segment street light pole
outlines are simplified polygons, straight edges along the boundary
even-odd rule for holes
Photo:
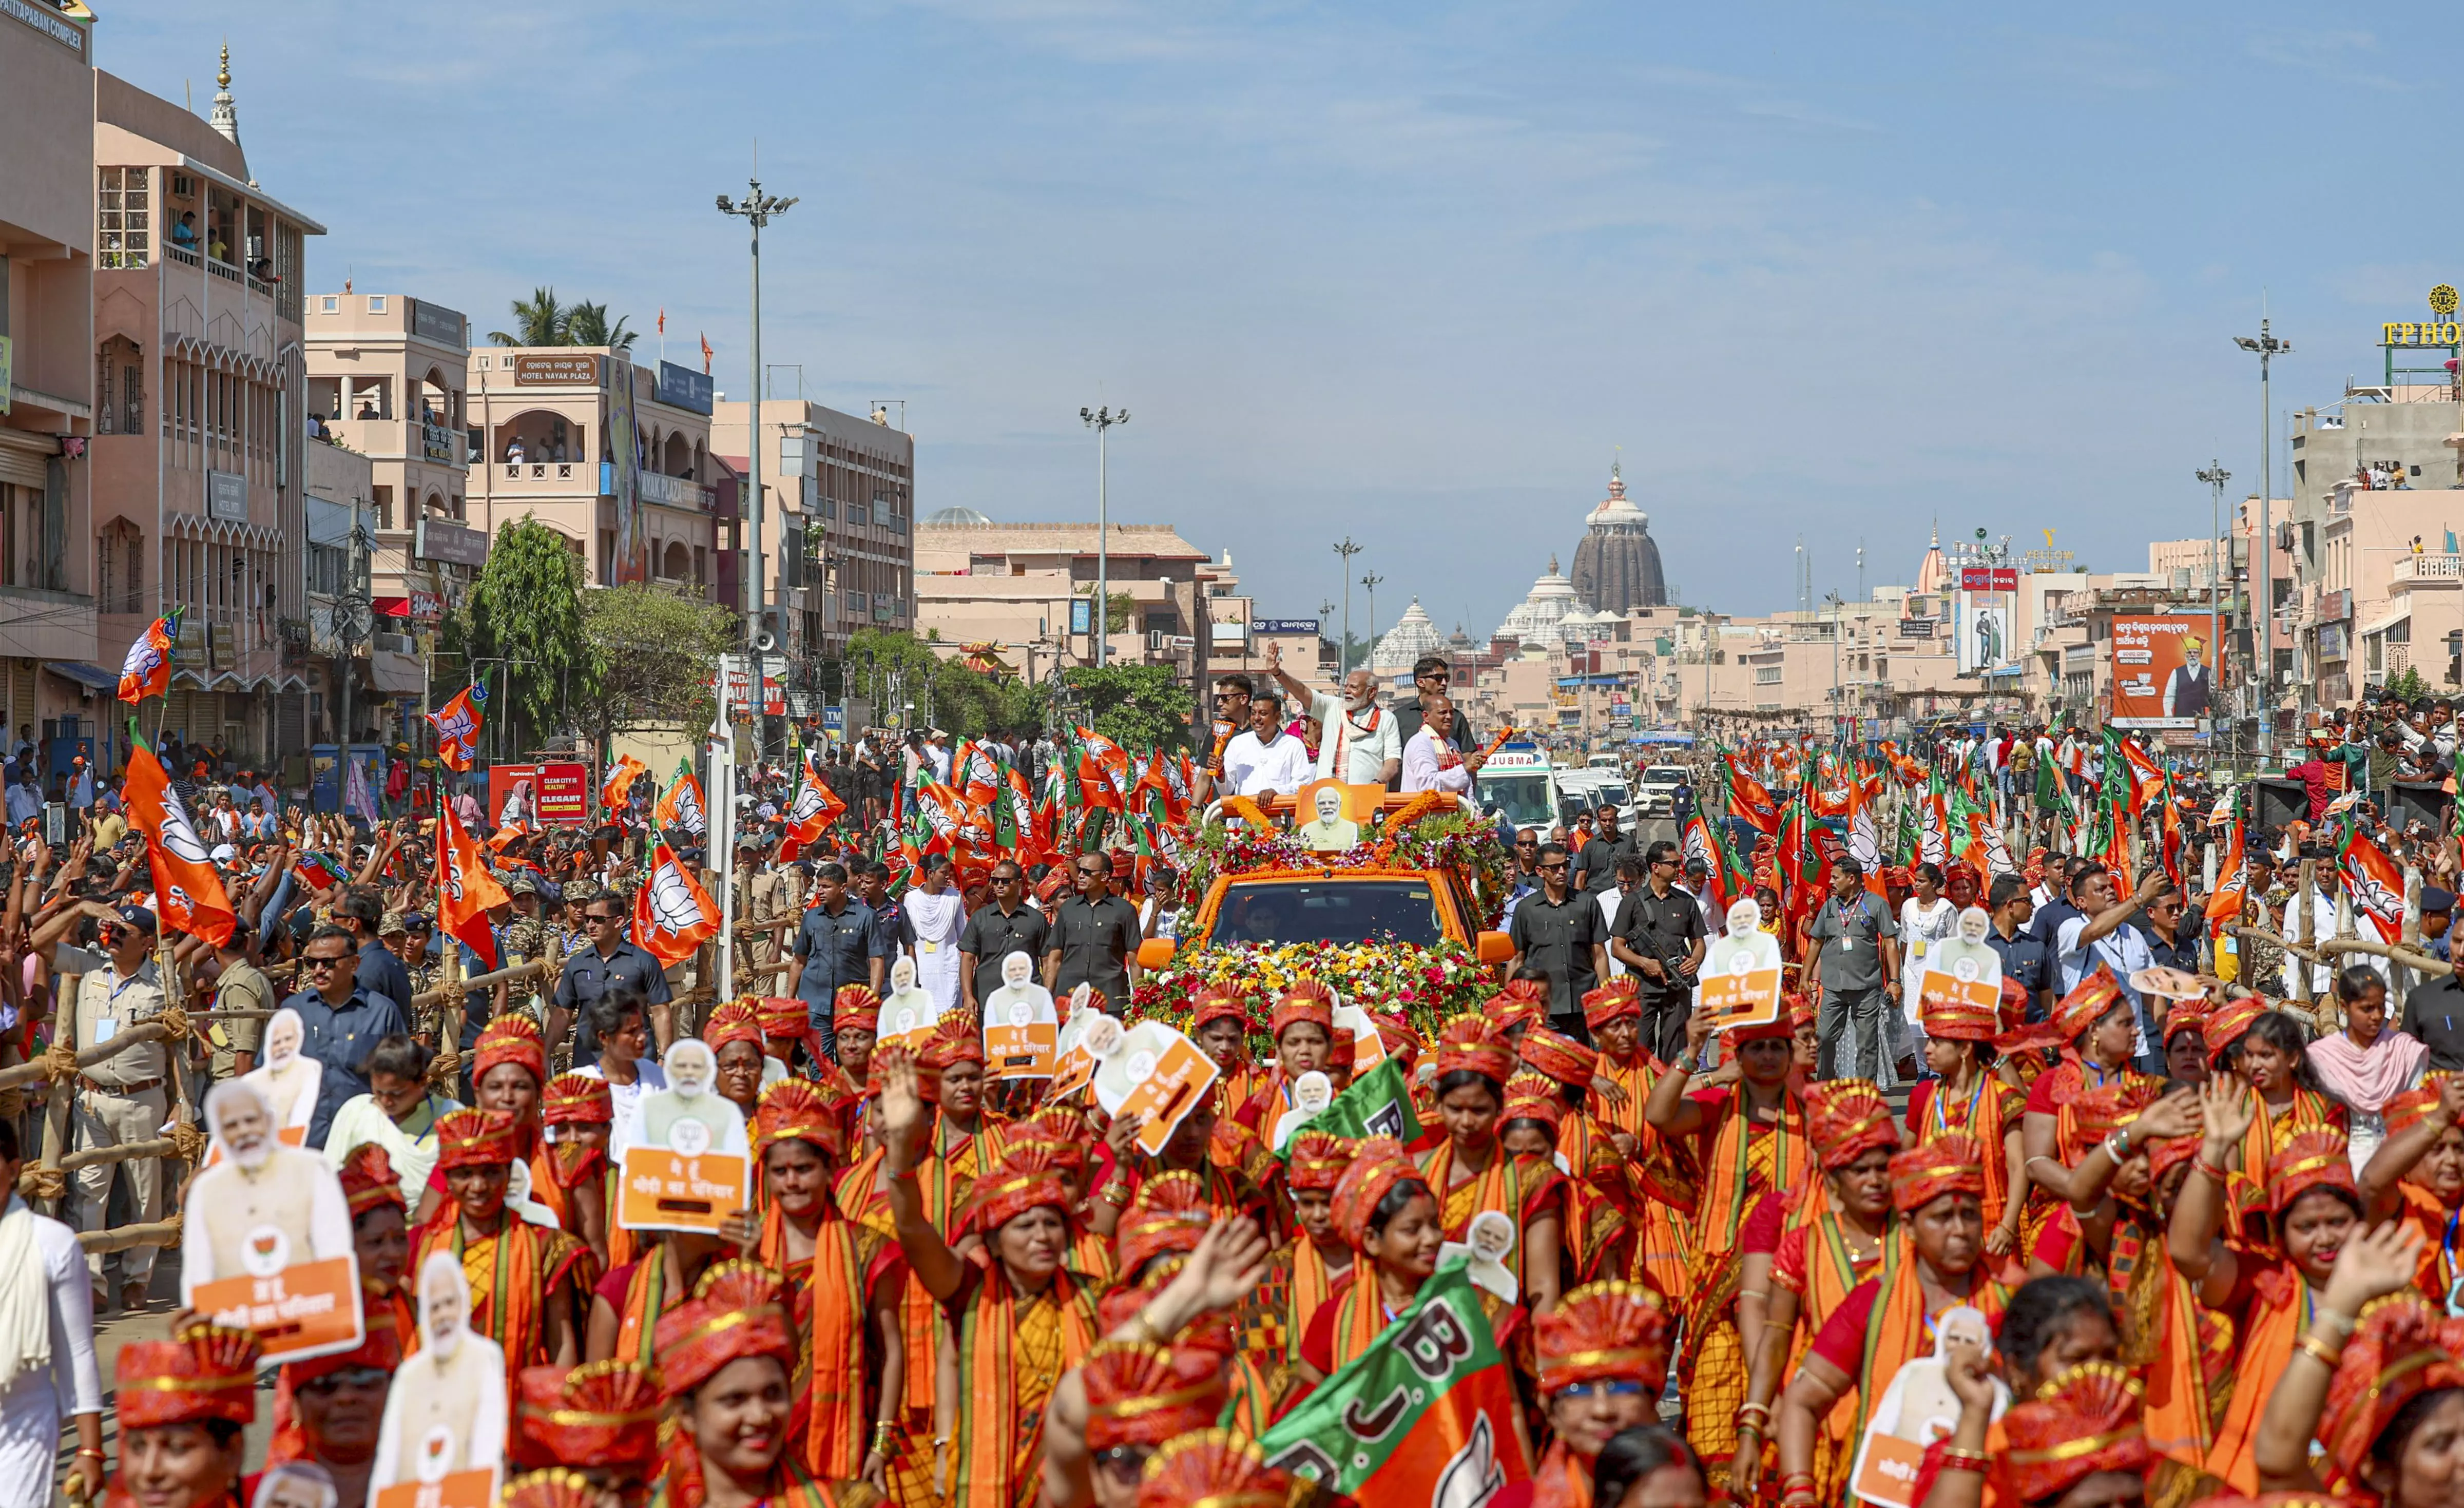
[[[1099,456],[1098,564],[1097,600],[1089,621],[1095,646],[1094,665],[1100,669],[1107,662],[1109,644],[1108,549],[1108,480],[1106,444],[1109,427],[1129,422],[1130,414],[1125,408],[1116,414],[1107,407],[1091,410],[1081,407],[1082,421],[1097,432]]]
[[[1348,575],[1350,559],[1364,550],[1365,546],[1357,545],[1347,536],[1331,548],[1342,558],[1345,589],[1342,621],[1342,637],[1339,645],[1336,681],[1339,686],[1350,668],[1350,652],[1349,611],[1352,581]]]
[[[2270,392],[2271,359],[2292,351],[2291,342],[2271,336],[2269,319],[2263,316],[2257,338],[2234,338],[2237,347],[2259,356],[2262,406],[2262,477],[2258,533],[2253,548],[2253,576],[2257,584],[2253,594],[2256,634],[2258,701],[2257,754],[2262,762],[2271,754],[2273,702],[2272,626],[2273,595],[2270,514],[2272,500],[2272,415]]]
[[[758,637],[766,629],[766,578],[764,570],[761,458],[762,358],[761,347],[759,233],[772,216],[781,214],[799,201],[795,195],[783,198],[763,193],[758,177],[750,179],[747,196],[738,202],[724,194],[716,195],[716,208],[724,214],[744,219],[751,229],[751,382],[747,444],[748,476],[749,577],[743,587],[744,643],[749,652],[748,680],[757,751],[766,752],[762,651]],[[732,864],[732,854],[723,857],[723,868]]]
[[[2209,485],[2211,492],[2211,625],[2210,647],[2219,673],[2224,661],[2224,651],[2220,636],[2219,584],[2221,562],[2220,535],[2221,494],[2231,473],[2221,467],[2220,460],[2211,459],[2211,466],[2195,473],[2196,479]],[[2211,678],[2211,690],[2221,690],[2220,674]]]
[[[1368,592],[1369,620],[1366,640],[1369,651],[1374,653],[1376,643],[1375,601],[1375,587],[1387,578],[1374,572],[1363,575],[1361,582]],[[1373,666],[1373,679],[1375,674]]]

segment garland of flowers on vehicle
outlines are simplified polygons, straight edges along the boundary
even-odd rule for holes
[[[1510,893],[1510,860],[1494,825],[1464,813],[1448,798],[1431,801],[1423,798],[1402,807],[1384,821],[1378,837],[1340,851],[1314,851],[1289,833],[1264,831],[1239,820],[1201,827],[1184,842],[1177,898],[1181,915],[1195,919],[1216,877],[1223,874],[1364,868],[1452,870],[1465,875],[1482,914],[1478,926],[1490,930],[1501,925],[1506,897]]]
[[[1162,970],[1146,973],[1133,990],[1129,1015],[1133,1020],[1155,1019],[1187,1031],[1193,996],[1204,986],[1226,984],[1254,1002],[1249,1026],[1253,1048],[1265,1055],[1273,1050],[1264,1034],[1270,1004],[1294,983],[1308,978],[1325,984],[1346,1001],[1378,1016],[1401,1015],[1424,1039],[1434,1039],[1446,1018],[1479,1010],[1499,989],[1493,971],[1481,965],[1472,951],[1449,938],[1433,947],[1391,942],[1260,944],[1241,943],[1203,949],[1179,956]]]

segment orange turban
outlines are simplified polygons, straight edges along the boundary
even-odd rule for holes
[[[536,1085],[546,1082],[546,1055],[539,1026],[526,1014],[511,1013],[493,1018],[482,1031],[476,1042],[473,1082],[475,1086],[494,1067],[506,1062],[517,1062],[530,1073]]]
[[[778,1275],[757,1262],[739,1259],[717,1263],[702,1275],[692,1300],[659,1318],[653,1342],[660,1361],[664,1397],[671,1400],[696,1388],[734,1361],[768,1355],[792,1368],[796,1353],[796,1339],[782,1303],[784,1284]]]
[[[1535,1318],[1533,1331],[1540,1393],[1545,1397],[1584,1383],[1601,1380],[1639,1381],[1656,1396],[1664,1384],[1669,1364],[1669,1319],[1658,1295],[1645,1286],[1622,1281],[1601,1281],[1580,1287],[1562,1298],[1554,1311]]]
[[[810,1031],[810,1012],[806,1004],[799,997],[762,996],[756,1001],[757,1016],[766,1037],[803,1039]]]
[[[1551,1001],[1550,986],[1541,981],[1517,979],[1509,981],[1488,1004],[1488,1016],[1496,1030],[1502,1034],[1537,1023],[1545,1019]]]
[[[1596,1074],[1599,1056],[1595,1050],[1544,1025],[1535,1025],[1527,1030],[1518,1046],[1522,1064],[1564,1086],[1588,1087]]]
[[[2364,1207],[2350,1164],[2347,1139],[2343,1133],[2323,1127],[2295,1133],[2270,1159],[2267,1169],[2268,1213],[2280,1216],[2303,1194],[2321,1188],[2342,1191],[2358,1210]]]
[[[2228,1000],[2212,1010],[2202,1027],[2204,1047],[2211,1064],[2228,1049],[2246,1036],[2259,1017],[2269,1013],[2268,1000],[2259,996],[2244,996]]]
[[[169,1341],[130,1341],[120,1349],[115,1367],[115,1415],[123,1438],[129,1430],[222,1420],[245,1427],[255,1418],[255,1377],[259,1349],[252,1331],[205,1322],[189,1324]]]
[[[1587,1025],[1595,1031],[1620,1018],[1640,1018],[1639,989],[1631,976],[1622,976],[1603,984],[1582,996],[1582,1004]]]
[[[1422,1044],[1417,1032],[1402,1017],[1372,1016],[1373,1020],[1387,1055],[1397,1060],[1408,1070],[1417,1059]]]
[[[1359,1143],[1322,1131],[1305,1128],[1294,1135],[1289,1145],[1286,1182],[1290,1190],[1332,1191],[1357,1153]]]
[[[1186,1433],[1165,1445],[1146,1462],[1135,1508],[1284,1508],[1293,1498],[1296,1485],[1291,1475],[1267,1466],[1259,1445],[1240,1433],[1221,1429],[1204,1429]]]
[[[1955,1040],[1992,1042],[2001,1031],[1997,996],[1995,1005],[1975,1005],[1963,1000],[1927,999],[1922,1003],[1920,1016],[1924,1031],[1930,1037]]]
[[[2366,1308],[2330,1384],[2320,1432],[2335,1465],[2346,1479],[2359,1483],[2376,1441],[2402,1410],[2424,1391],[2464,1387],[2464,1369],[2442,1343],[2441,1318],[2409,1292]]]
[[[1898,1152],[1892,1157],[1889,1169],[1895,1208],[1903,1214],[1912,1214],[1940,1196],[1965,1191],[1981,1198],[1984,1192],[1983,1148],[1974,1138],[1956,1134]]]
[[[2071,1148],[2075,1159],[2130,1122],[2163,1096],[2164,1081],[2151,1076],[2124,1072],[2100,1086],[2081,1090],[2071,1103],[2076,1118]]]
[[[2164,1029],[2165,1041],[2168,1044],[2175,1036],[2185,1032],[2199,1035],[2204,1045],[2205,1033],[2211,1008],[2207,998],[2175,1000],[2171,1002]]]
[[[1210,1427],[1223,1411],[1229,1383],[1220,1356],[1204,1349],[1107,1342],[1090,1348],[1079,1366],[1089,1412],[1084,1429],[1086,1450],[1094,1454],[1124,1445],[1159,1446],[1182,1434]]]
[[[1507,1086],[1500,1125],[1523,1119],[1548,1125],[1553,1137],[1561,1126],[1567,1108],[1556,1083],[1543,1075],[1527,1071],[1515,1074]]]
[[[2059,1497],[2085,1477],[2098,1473],[2144,1473],[2157,1458],[2142,1429],[2141,1386],[2127,1369],[2108,1362],[2089,1362],[2068,1369],[2043,1388],[2034,1400],[2013,1407],[2002,1421],[2009,1444],[1997,1464],[2011,1490],[2008,1496],[2023,1503]]]
[[[1362,1140],[1353,1160],[1336,1184],[1331,1200],[1334,1226],[1355,1251],[1362,1249],[1376,1207],[1397,1185],[1406,1181],[1420,1182],[1420,1174],[1399,1143],[1391,1138],[1375,1137]]]
[[[988,1238],[1005,1223],[1038,1207],[1053,1207],[1074,1230],[1077,1222],[1062,1170],[1047,1147],[1032,1141],[1012,1150],[998,1166],[976,1181],[969,1205],[952,1235],[979,1231]]]
[[[1115,1269],[1125,1278],[1133,1278],[1159,1255],[1185,1255],[1195,1250],[1215,1217],[1199,1174],[1185,1170],[1171,1170],[1148,1175],[1123,1216],[1115,1235]]]
[[[433,1125],[438,1146],[437,1169],[447,1171],[460,1168],[508,1165],[517,1159],[518,1143],[517,1125],[511,1113],[465,1108],[439,1117]]]
[[[660,1379],[652,1366],[627,1360],[605,1360],[565,1369],[551,1365],[527,1367],[519,1372],[512,1456],[523,1468],[565,1466],[649,1475],[658,1461],[658,1425],[662,1403]]]
[[[1807,1139],[1826,1170],[1840,1169],[1876,1147],[1897,1151],[1901,1144],[1899,1126],[1887,1103],[1872,1081],[1860,1079],[1836,1079],[1808,1083],[1803,1093]]]
[[[1440,1080],[1454,1072],[1470,1072],[1489,1079],[1501,1090],[1512,1076],[1516,1062],[1515,1047],[1504,1038],[1503,1029],[1494,1020],[1468,1014],[1448,1020],[1440,1041],[1436,1066]]]
[[[2079,984],[2056,1002],[2046,1022],[2008,1035],[1997,1043],[2008,1050],[2030,1046],[2069,1048],[2123,999],[2122,987],[2108,967],[2101,963],[2095,972],[2082,976]]]
[[[970,1061],[981,1067],[986,1060],[977,1021],[971,1015],[961,1011],[940,1016],[936,1020],[933,1037],[924,1046],[919,1058],[930,1062],[936,1071],[944,1073],[959,1062]]]
[[[732,1000],[715,1007],[705,1022],[701,1033],[702,1038],[715,1056],[726,1045],[738,1042],[749,1043],[759,1051],[764,1046],[764,1035],[756,1011],[748,1002]]]
[[[507,1478],[496,1508],[597,1508],[602,1497],[599,1488],[590,1477],[578,1471],[558,1468],[538,1470]]]
[[[407,1212],[407,1203],[386,1151],[375,1143],[363,1143],[353,1148],[337,1171],[353,1218],[387,1203]]]
[[[768,1086],[758,1098],[752,1135],[757,1158],[777,1143],[792,1140],[805,1141],[832,1159],[844,1151],[845,1134],[842,1121],[825,1100],[820,1086],[806,1080],[790,1077]]]
[[[545,1125],[609,1125],[613,1120],[612,1098],[607,1082],[603,1078],[576,1073],[564,1073],[550,1081],[542,1094],[542,1117]]]
[[[868,984],[849,984],[839,988],[833,997],[833,1030],[877,1031],[881,998]],[[782,1032],[775,1035],[795,1035]],[[808,1013],[803,1019],[809,1022]]]
[[[1324,984],[1305,979],[1295,983],[1275,1002],[1269,1019],[1269,1035],[1278,1040],[1289,1025],[1305,1022],[1316,1025],[1332,1039],[1334,1000],[1332,994]]]
[[[1249,1000],[1226,984],[1201,987],[1194,996],[1190,1030],[1193,1035],[1215,1019],[1231,1019],[1239,1021],[1245,1031],[1249,1028],[1251,1008]]]

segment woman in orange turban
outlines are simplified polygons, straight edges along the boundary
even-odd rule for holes
[[[1292,1110],[1293,1082],[1307,1071],[1330,1072],[1334,1035],[1332,992],[1314,980],[1301,980],[1291,985],[1273,1005],[1268,1029],[1277,1053],[1275,1067],[1235,1117],[1269,1147],[1277,1145],[1276,1131],[1283,1117]]]
[[[171,1340],[128,1342],[120,1351],[115,1367],[115,1397],[120,1470],[110,1484],[106,1501],[156,1508],[200,1508],[236,1501],[248,1426],[254,1422],[257,1345],[248,1330],[199,1322],[186,1325]]]
[[[1435,1196],[1400,1145],[1388,1137],[1363,1140],[1332,1191],[1331,1218],[1358,1257],[1313,1317],[1303,1340],[1296,1375],[1312,1387],[1367,1348],[1417,1297],[1421,1286],[1434,1272],[1444,1235]],[[1501,1305],[1508,1317],[1521,1311]]]
[[[2258,1480],[2271,1493],[2320,1489],[2312,1465],[2311,1441],[2324,1445],[2325,1487],[2350,1501],[2392,1508],[2432,1508],[2454,1499],[2464,1479],[2455,1441],[2464,1432],[2464,1366],[2457,1359],[2458,1325],[2408,1291],[2414,1234],[2401,1227],[2383,1226],[2359,1238],[2337,1266],[2324,1305],[2269,1400],[2256,1452]],[[2361,1313],[2349,1340],[2340,1338],[2337,1317]]]
[[[776,1275],[749,1262],[728,1262],[705,1273],[691,1300],[659,1319],[656,1340],[662,1381],[679,1434],[665,1477],[665,1508],[761,1503],[773,1508],[855,1508],[879,1502],[877,1489],[863,1482],[813,1477],[788,1451],[796,1341]]]
[[[2358,1315],[2324,1301],[2339,1253],[2359,1235],[2365,1209],[2351,1170],[2345,1138],[2333,1130],[2316,1129],[2292,1135],[2262,1172],[2264,1228],[2247,1245],[2223,1238],[2234,1177],[2228,1166],[2259,1124],[2259,1097],[2235,1074],[2211,1080],[2201,1092],[2203,1144],[2172,1212],[2167,1238],[2173,1263],[2210,1308],[2234,1313],[2238,1355],[2233,1395],[2215,1432],[2205,1469],[2245,1494],[2259,1490],[2255,1452],[2266,1400],[2300,1345],[2305,1327],[2343,1327],[2332,1338],[2340,1343]]]
[[[763,1034],[756,1009],[746,1001],[731,1000],[716,1006],[703,1025],[701,1038],[713,1053],[716,1070],[715,1086],[721,1096],[737,1106],[749,1125],[756,1114],[763,1085],[765,1058]]]
[[[1531,1508],[1590,1508],[1593,1465],[1611,1437],[1627,1429],[1655,1424],[1669,1364],[1668,1319],[1656,1293],[1637,1285],[1611,1281],[1585,1286],[1567,1295],[1555,1310],[1535,1320],[1533,1333],[1538,1387],[1554,1438],[1535,1473]]]
[[[2387,1137],[2360,1173],[2359,1187],[2374,1222],[2400,1217],[2418,1227],[2424,1236],[2423,1264],[2415,1282],[2425,1296],[2444,1303],[2464,1278],[2464,1235],[2459,1235],[2458,1211],[2464,1211],[2464,1076],[2443,1073],[2389,1101],[2385,1111]]]
[[[1435,1093],[1446,1138],[1417,1159],[1420,1178],[1439,1198],[1441,1222],[1448,1240],[1466,1241],[1473,1218],[1485,1212],[1501,1213],[1515,1224],[1517,1239],[1505,1260],[1519,1281],[1522,1304],[1536,1315],[1553,1306],[1562,1287],[1561,1258],[1564,1215],[1563,1178],[1546,1158],[1517,1154],[1506,1148],[1498,1129],[1506,1108],[1506,1087],[1517,1064],[1516,1048],[1496,1033],[1493,1023],[1480,1016],[1463,1016],[1450,1020],[1438,1050]]]

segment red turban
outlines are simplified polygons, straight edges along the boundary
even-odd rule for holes
[[[535,1084],[544,1084],[546,1078],[546,1056],[539,1026],[525,1014],[509,1014],[493,1018],[483,1030],[476,1043],[473,1082],[474,1085],[495,1066],[507,1062],[517,1062],[530,1073]]]
[[[1981,1198],[1984,1192],[1983,1148],[1974,1138],[1956,1134],[1899,1152],[1892,1157],[1889,1169],[1895,1208],[1903,1214],[1912,1214],[1939,1197],[1955,1192],[1967,1192]]]
[[[1669,1318],[1659,1296],[1646,1286],[1621,1281],[1602,1281],[1580,1287],[1562,1298],[1554,1311],[1535,1318],[1532,1330],[1540,1393],[1545,1397],[1584,1383],[1605,1380],[1639,1382],[1655,1397],[1664,1385],[1669,1364]]]
[[[1826,1170],[1841,1169],[1869,1150],[1880,1147],[1897,1151],[1901,1144],[1899,1126],[1887,1103],[1871,1080],[1837,1079],[1809,1083],[1802,1094],[1807,1139]]]
[[[255,1418],[255,1375],[259,1349],[252,1331],[204,1322],[192,1323],[168,1341],[130,1341],[120,1349],[115,1367],[115,1414],[122,1437],[130,1430],[221,1420],[246,1427]]]

